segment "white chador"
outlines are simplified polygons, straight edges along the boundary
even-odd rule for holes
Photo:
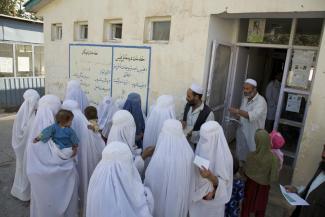
[[[233,159],[226,140],[221,126],[216,121],[210,121],[201,126],[199,143],[198,143],[195,154],[210,161],[209,169],[218,179],[218,185],[216,190],[214,199],[208,201],[201,199],[214,189],[211,182],[201,177],[198,168],[195,168],[194,178],[195,182],[194,192],[192,196],[192,203],[190,207],[190,217],[224,217],[225,205],[231,198],[233,177]]]
[[[152,110],[149,115],[146,122],[146,128],[144,133],[143,146],[145,148],[156,145],[158,138],[162,128],[164,122],[169,119],[174,119],[176,118],[175,111],[175,106],[173,97],[169,95],[163,95],[159,97],[158,97],[156,105],[153,106]]]
[[[136,167],[141,174],[144,168],[144,162],[140,154],[141,154],[141,149],[137,149],[137,147],[135,144],[136,125],[135,124],[134,119],[130,112],[129,112],[125,110],[120,110],[115,113],[113,117],[113,124],[110,131],[107,142],[107,144],[116,141],[124,143],[128,145],[133,156]]]
[[[108,138],[109,132],[111,128],[112,124],[112,118],[116,111],[120,110],[114,102],[112,98],[108,96],[106,96],[103,100],[98,106],[97,108],[98,114],[98,123],[99,127],[102,131],[102,135],[106,138]]]
[[[30,200],[30,185],[26,173],[26,145],[27,147],[29,133],[35,118],[38,101],[40,97],[38,93],[32,89],[28,89],[23,95],[24,101],[19,110],[17,114],[13,125],[12,138],[12,146],[14,150],[16,157],[16,168],[14,182],[11,190],[11,194],[15,197],[23,201],[27,201]]]
[[[102,154],[102,159],[97,166],[90,180],[88,192],[87,205],[87,217],[152,217],[153,201],[152,195],[149,189],[145,188],[141,181],[140,175],[134,165],[132,153],[129,148],[125,143],[117,142],[112,142],[107,145]]]
[[[87,97],[83,90],[81,89],[80,82],[76,80],[72,80],[68,82],[66,92],[64,101],[65,100],[75,100],[79,105],[82,112],[83,113],[84,113],[84,109],[88,106],[89,106],[89,102]]]
[[[27,147],[27,175],[30,181],[31,187],[31,198],[30,217],[76,217],[78,212],[78,176],[73,159],[72,158],[65,160],[59,157],[60,151],[51,139],[47,143],[40,142],[36,143],[32,143],[33,138],[37,137],[43,129],[55,123],[54,117],[61,105],[60,100],[58,97],[51,95],[46,95],[39,100],[39,105],[35,119],[29,139],[29,143]]]
[[[154,216],[157,217],[187,217],[190,201],[191,177],[193,177],[193,152],[183,132],[181,123],[177,120],[166,120],[164,124],[158,140],[154,154],[147,168],[145,175],[145,185],[151,189],[155,201]]]
[[[105,146],[105,144],[101,137],[99,133],[95,133],[87,127],[89,123],[85,116],[80,110],[77,102],[72,100],[67,100],[63,102],[62,109],[69,110],[73,112],[74,116],[72,123],[72,128],[75,132],[80,141],[78,149],[77,158],[77,167],[80,181],[79,194],[83,208],[87,207],[86,206],[86,202],[88,186],[89,180],[96,166],[100,160],[102,151]],[[83,213],[85,215],[85,209]]]

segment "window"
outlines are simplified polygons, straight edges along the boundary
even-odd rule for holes
[[[240,25],[238,37],[239,42],[257,43],[272,44],[278,44],[285,45],[289,44],[290,35],[292,22],[292,19],[240,19]]]
[[[32,46],[30,45],[16,45],[16,69],[17,71],[16,76],[19,77],[33,76],[32,67]]]
[[[34,49],[34,68],[35,76],[45,76],[44,61],[44,47],[42,46],[35,46]]]
[[[319,46],[321,34],[322,29],[323,19],[311,18],[308,18],[304,19],[298,19],[297,22],[296,30],[294,38],[294,45],[307,46],[315,46],[315,47]]]
[[[149,41],[168,42],[170,38],[171,18],[169,17],[162,17],[160,18],[147,18],[146,21],[146,27],[145,32],[146,30],[145,39],[147,41]]]
[[[74,39],[77,41],[84,41],[88,39],[88,23],[86,22],[75,22],[74,27],[74,31],[75,29],[74,33],[75,35],[74,34]]]
[[[14,76],[14,72],[13,65],[14,67],[13,60],[13,45],[11,44],[0,43],[0,77],[12,77]]]
[[[120,19],[113,19],[111,20],[105,20],[104,23],[104,36],[103,40],[104,42],[111,41],[118,41],[122,39],[122,31],[123,27],[122,20]]]
[[[52,42],[53,41],[62,40],[62,24],[52,24],[51,35]]]

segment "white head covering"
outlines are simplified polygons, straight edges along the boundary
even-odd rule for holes
[[[256,80],[252,79],[246,79],[245,82],[247,84],[249,84],[255,87],[257,87],[257,83]]]
[[[149,206],[154,203],[153,202],[149,205],[146,196],[146,194],[152,195],[149,190],[144,188],[139,175],[133,163],[133,157],[129,148],[126,144],[119,142],[112,142],[107,145],[102,154],[102,158],[95,170],[90,180],[87,202],[87,217],[105,217],[109,216],[120,217],[152,217]]]
[[[146,124],[146,128],[144,133],[143,146],[145,148],[152,145],[156,145],[158,138],[164,122],[169,119],[174,119],[176,118],[175,111],[175,105],[173,97],[169,95],[163,95],[159,97],[158,97],[156,105],[154,106],[147,119]]]
[[[214,200],[210,201],[203,201],[202,198],[208,194],[213,188],[211,184],[208,180],[201,177],[198,167],[195,170],[195,191],[192,197],[193,203],[190,210],[190,216],[224,216],[224,205],[230,200],[232,192],[233,170],[233,162],[232,155],[229,149],[228,144],[224,135],[222,127],[215,121],[209,121],[201,126],[199,143],[198,143],[195,154],[210,161],[209,169],[218,179],[219,183],[216,191]],[[215,213],[221,213],[218,215]]]
[[[77,158],[78,156],[78,162],[77,167],[80,179],[80,197],[83,204],[83,208],[86,208],[86,203],[88,187],[89,180],[96,166],[100,160],[102,151],[105,146],[105,144],[101,137],[99,133],[94,133],[93,131],[89,130],[87,126],[89,123],[85,116],[80,110],[77,102],[73,100],[65,100],[61,108],[72,111],[74,115],[71,128],[75,131],[78,138],[80,142],[79,144]],[[86,213],[84,209],[84,214]]]
[[[135,142],[136,126],[133,117],[130,112],[129,112],[125,110],[120,110],[115,113],[113,117],[113,124],[110,131],[107,142],[107,144],[116,141],[122,142],[128,145],[134,156],[135,154],[135,148],[136,150]]]
[[[81,88],[80,83],[80,82],[76,80],[72,80],[68,82],[67,87],[65,98],[65,100],[73,100],[77,101],[79,105],[82,112],[84,112],[84,110],[88,105],[89,107],[89,102],[87,97]]]
[[[41,217],[45,216],[50,217],[59,217],[68,216],[68,213],[77,213],[78,195],[77,189],[78,177],[73,159],[64,160],[59,157],[54,149],[55,145],[51,139],[47,143],[39,142],[33,145],[32,141],[43,129],[55,123],[54,116],[59,110],[61,103],[58,97],[51,95],[45,95],[39,101],[39,105],[29,140],[30,142],[27,148],[27,174],[31,184],[31,202],[30,215],[34,217]]]
[[[115,104],[112,98],[108,96],[106,96],[103,100],[98,106],[97,108],[98,116],[98,123],[99,127],[102,131],[102,135],[107,138],[112,125],[112,118],[115,113],[115,112],[119,110],[117,106]]]
[[[158,140],[154,154],[147,168],[145,176],[145,185],[149,187],[153,194],[155,202],[154,217],[186,217],[188,212],[191,180],[193,169],[193,152],[183,132],[181,123],[177,120],[166,120],[164,124]]]
[[[124,105],[126,100],[121,99],[117,99],[115,102],[115,104],[120,110],[123,109]]]
[[[203,94],[204,92],[204,90],[202,86],[198,84],[194,83],[192,84],[190,89],[194,92],[198,94]]]
[[[12,135],[12,146],[15,152],[16,158],[16,166],[15,177],[12,189],[11,190],[11,194],[22,201],[26,201],[30,200],[30,187],[28,179],[26,173],[26,159],[25,152],[28,141],[29,132],[34,121],[36,108],[40,97],[37,91],[31,89],[27,89],[23,95],[24,101],[17,113],[13,126]]]

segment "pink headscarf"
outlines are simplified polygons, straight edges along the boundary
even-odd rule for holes
[[[278,132],[273,130],[270,134],[271,142],[272,146],[272,150],[271,150],[274,155],[279,159],[280,163],[280,171],[282,168],[284,155],[282,151],[280,149],[284,146],[285,142],[285,140],[282,135]]]
[[[280,149],[284,146],[285,142],[285,141],[282,135],[278,132],[273,130],[270,134],[271,141],[272,147],[272,149]]]

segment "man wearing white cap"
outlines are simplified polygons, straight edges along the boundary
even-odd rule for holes
[[[244,96],[240,109],[236,108],[229,108],[229,112],[239,117],[241,125],[237,130],[236,137],[236,149],[239,160],[246,161],[247,154],[256,150],[256,146],[254,137],[257,129],[264,129],[267,112],[267,104],[265,100],[257,91],[257,82],[252,79],[247,79],[244,84],[243,88],[243,92]]]
[[[214,120],[214,115],[212,111],[202,100],[204,89],[199,85],[194,83],[187,91],[187,98],[186,96],[187,103],[184,110],[183,120],[182,122],[185,133],[188,139],[190,144],[195,148],[199,140],[199,132],[201,127],[205,122]]]

